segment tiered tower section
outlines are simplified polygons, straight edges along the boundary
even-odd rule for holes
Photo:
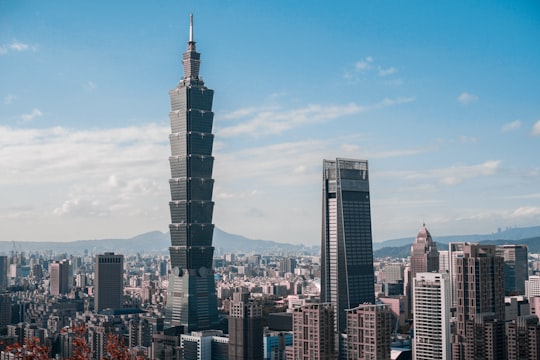
[[[200,55],[196,50],[196,44],[193,38],[193,17],[190,21],[190,37],[186,51],[183,55],[184,76],[176,88],[170,91],[171,109],[170,115],[171,131],[170,137],[171,151],[170,163],[171,173],[170,186],[172,199],[170,203],[171,221],[170,227],[171,241],[170,254],[172,271],[169,277],[169,283],[165,322],[166,327],[183,326],[186,332],[216,328],[218,320],[216,291],[212,266],[214,248],[212,242],[214,226],[212,220],[214,203],[212,199],[213,185],[212,172],[214,159],[212,155],[213,138],[212,129],[214,113],[212,111],[213,91],[204,86],[203,80],[199,77]]]

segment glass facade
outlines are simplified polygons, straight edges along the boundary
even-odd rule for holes
[[[338,331],[343,332],[346,327],[346,309],[350,309],[364,303],[374,303],[374,278],[370,202],[368,168],[368,161],[360,160],[338,159],[323,161],[323,221],[321,255],[322,266],[321,283],[321,302],[332,302],[337,310],[336,325]]]
[[[169,204],[171,216],[170,232],[171,238],[170,254],[172,271],[170,275],[165,317],[165,327],[183,326],[185,332],[216,328],[218,323],[216,291],[212,266],[213,251],[212,240],[214,227],[212,223],[213,207],[212,194],[214,182],[212,178],[213,162],[212,149],[214,136],[211,132],[214,114],[212,110],[213,90],[207,88],[199,75],[200,55],[196,50],[195,42],[190,38],[187,50],[183,55],[184,75],[177,87],[169,92],[171,103],[171,110],[169,114],[171,125],[171,133],[169,137],[171,148],[170,166],[171,172],[170,186],[171,200]]]

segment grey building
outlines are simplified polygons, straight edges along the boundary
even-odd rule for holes
[[[504,359],[506,355],[504,333],[505,306],[504,301],[504,259],[496,255],[496,249],[494,245],[481,245],[473,243],[463,243],[462,248],[462,254],[456,258],[456,293],[457,299],[455,335],[452,340],[452,360],[479,359]]]
[[[263,360],[264,348],[263,341],[264,331],[263,314],[261,305],[249,299],[249,293],[245,293],[240,290],[233,293],[233,300],[230,305],[230,311],[228,325],[229,338],[228,349],[228,359],[245,360]]]
[[[107,252],[102,255],[96,255],[94,268],[95,272],[94,295],[94,308],[96,312],[99,312],[105,308],[118,309],[122,307],[123,299],[123,266],[124,256],[119,254],[115,254],[112,252]]]
[[[50,283],[50,295],[58,295],[67,294],[71,288],[71,284],[73,280],[71,274],[71,265],[68,260],[65,259],[61,261],[55,261],[49,265]]]
[[[183,55],[184,76],[175,89],[170,91],[171,109],[170,114],[171,132],[169,136],[171,147],[170,165],[171,171],[170,187],[172,199],[169,203],[171,218],[170,230],[171,238],[170,254],[172,271],[169,280],[165,318],[165,328],[182,326],[185,333],[201,330],[216,328],[218,323],[217,300],[212,261],[214,250],[212,240],[214,227],[212,220],[214,203],[212,199],[213,184],[212,173],[214,160],[212,150],[214,136],[211,132],[214,114],[212,110],[213,91],[205,86],[203,80],[199,77],[200,55],[196,50],[196,44],[193,38],[193,22],[191,16],[190,27],[190,36],[186,51]]]
[[[497,255],[504,258],[504,271],[505,291],[505,295],[509,296],[516,295],[525,295],[525,281],[528,280],[528,247],[525,245],[518,245],[508,244],[506,245],[501,245],[496,248]]]
[[[371,221],[368,165],[367,161],[361,160],[335,159],[337,160],[323,160],[323,217],[321,255],[321,302],[333,304],[336,310],[336,329],[342,333],[346,327],[346,309],[354,308],[363,303],[374,303],[374,278]]]

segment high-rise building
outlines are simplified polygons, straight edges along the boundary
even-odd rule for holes
[[[452,340],[452,356],[453,360],[476,359],[498,359],[498,353],[505,355],[504,326],[505,311],[504,294],[504,259],[496,255],[496,249],[494,245],[484,245],[464,243],[462,247],[463,255],[456,257],[456,292],[457,298],[456,319],[456,334]]]
[[[457,278],[457,259],[463,256],[463,246],[467,243],[463,242],[451,242],[448,246],[448,256],[450,273],[451,295],[452,307],[455,307],[457,303],[457,292],[456,288]]]
[[[417,360],[429,360],[436,359],[447,360],[451,359],[450,306],[451,297],[449,275],[436,273],[417,273],[412,285],[414,324],[413,358]]]
[[[124,256],[119,254],[115,254],[112,252],[106,252],[102,255],[96,255],[94,269],[95,273],[94,284],[94,308],[97,313],[106,308],[117,309],[121,308],[123,303],[123,264]]]
[[[199,75],[200,59],[193,36],[193,21],[190,17],[190,35],[186,51],[183,56],[184,75],[175,89],[170,90],[171,110],[169,114],[171,126],[170,142],[171,146],[170,166],[171,170],[170,186],[172,199],[169,204],[171,216],[170,232],[171,236],[170,254],[172,271],[170,275],[166,307],[165,322],[166,327],[182,326],[185,333],[198,330],[217,328],[218,323],[217,300],[212,263],[214,249],[212,241],[214,227],[212,223],[213,207],[212,194],[214,181],[212,177],[213,163],[212,149],[214,136],[212,132],[213,116],[212,108],[213,90],[207,88]]]
[[[496,250],[498,255],[504,258],[505,295],[509,296],[516,295],[523,295],[525,292],[525,281],[528,280],[528,249],[526,245],[517,245],[503,245],[497,246]]]
[[[439,272],[442,273],[449,273],[450,271],[450,266],[449,251],[447,250],[439,250]]]
[[[0,255],[0,290],[5,290],[8,286],[8,257],[4,255]]]
[[[332,303],[336,311],[336,328],[340,333],[346,330],[346,309],[350,309],[364,303],[374,303],[374,280],[372,238],[368,164],[365,160],[338,159],[334,160],[323,160],[323,201],[322,206],[323,218],[321,252],[321,302]]]
[[[293,310],[293,358],[296,360],[337,360],[337,355],[336,338],[334,330],[335,312],[332,303],[316,303],[314,304],[307,304]]]
[[[229,342],[229,358],[240,360],[262,360],[264,353],[264,346],[263,342],[264,328],[262,306],[259,304],[249,299],[249,293],[240,290],[234,292],[232,301],[230,305],[230,310],[228,322]]]
[[[540,276],[536,275],[531,275],[525,282],[525,296],[529,298],[534,297],[536,297],[540,296]]]
[[[355,308],[347,310],[347,345],[346,358],[350,360],[365,359],[390,360],[391,355],[392,312],[389,304],[364,304]]]
[[[66,294],[70,291],[71,287],[72,278],[71,273],[71,265],[68,260],[65,259],[61,261],[55,261],[49,264],[50,284],[50,295],[59,295]]]
[[[417,273],[430,272],[438,272],[439,268],[439,254],[437,250],[436,243],[434,242],[430,233],[424,223],[418,233],[415,241],[411,246],[410,267],[411,265],[411,279],[414,279]]]
[[[181,354],[180,358],[183,360],[220,360],[229,359],[226,350],[229,339],[225,336],[221,330],[205,330],[203,331],[198,331],[180,335],[180,342]]]
[[[540,358],[540,325],[536,315],[526,316],[520,317],[508,324],[508,360],[535,360]]]

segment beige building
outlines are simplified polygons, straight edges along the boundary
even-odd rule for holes
[[[392,314],[390,305],[386,304],[364,304],[352,309],[347,310],[347,360],[366,360],[370,359],[377,360],[390,360],[391,347],[392,319]]]
[[[332,304],[328,303],[316,303],[305,305],[299,308],[294,309],[293,314],[293,354],[295,360],[337,360],[336,335],[334,331],[335,321],[335,310]]]

